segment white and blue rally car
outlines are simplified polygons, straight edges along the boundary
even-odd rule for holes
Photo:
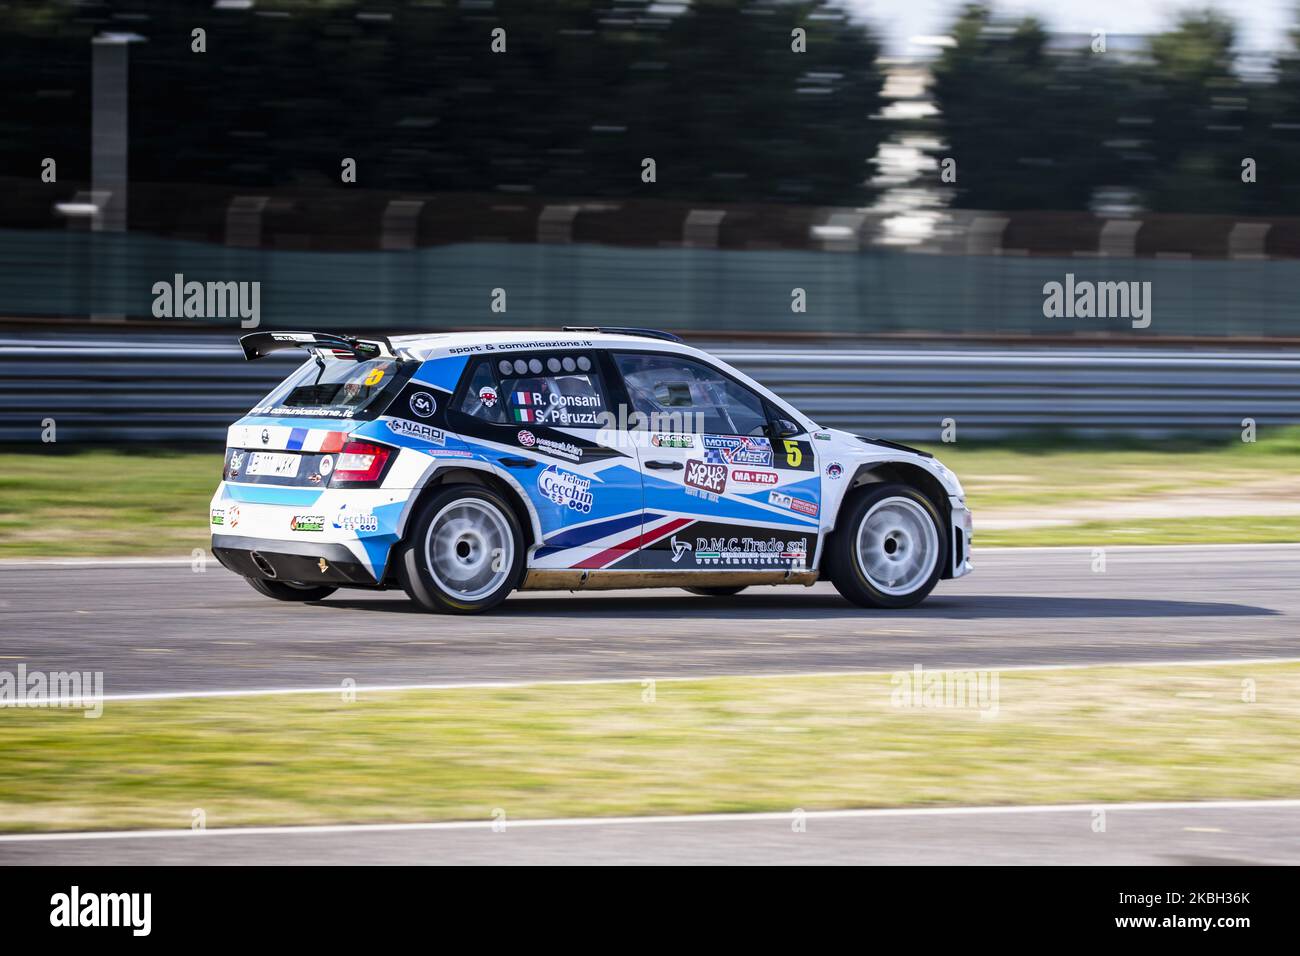
[[[303,349],[307,360],[228,431],[223,479],[211,502],[212,552],[267,597],[293,601],[318,601],[339,588],[401,588],[428,610],[475,612],[494,607],[515,590],[680,587],[702,595],[730,595],[756,584],[807,584],[828,577],[845,598],[864,607],[899,608],[919,603],[939,581],[970,571],[971,518],[959,480],[929,454],[897,444],[824,428],[742,373],[665,332],[569,327],[561,333],[499,332],[410,335],[371,339],[307,332],[259,332],[240,339],[248,360],[282,349]]]

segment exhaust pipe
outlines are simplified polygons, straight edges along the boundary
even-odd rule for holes
[[[250,558],[255,567],[267,577],[273,579],[277,577],[277,573],[268,560],[255,550],[250,553]]]

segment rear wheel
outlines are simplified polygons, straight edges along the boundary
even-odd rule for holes
[[[702,596],[707,596],[722,597],[735,595],[746,589],[747,585],[736,585],[734,586],[694,587],[686,587],[682,589],[689,593]]]
[[[947,552],[944,524],[932,502],[916,489],[899,483],[880,485],[848,503],[830,544],[834,585],[843,597],[861,606],[894,609],[915,606],[932,591],[941,576]]]
[[[398,573],[403,587],[412,599],[428,610],[458,613],[479,613],[502,603],[519,581],[524,563],[523,535],[513,510],[497,493],[475,485],[453,485],[437,493],[424,507],[398,551]]]
[[[244,579],[256,590],[263,595],[282,601],[306,602],[323,600],[337,590],[335,586],[301,584],[292,582],[286,582],[250,577]]]

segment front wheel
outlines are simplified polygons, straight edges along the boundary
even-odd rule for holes
[[[301,584],[250,577],[245,577],[246,581],[261,594],[282,601],[306,602],[323,600],[337,590],[335,586]]]
[[[686,587],[682,588],[689,593],[701,596],[724,597],[735,595],[746,589],[747,585],[730,586],[694,587]]]
[[[471,485],[453,485],[438,493],[426,504],[398,551],[398,575],[409,597],[428,610],[458,613],[479,613],[502,603],[520,580],[524,559],[523,536],[513,510],[498,494],[485,488]]]
[[[944,524],[932,502],[915,488],[900,484],[886,484],[874,488],[847,504],[830,544],[834,586],[847,600],[864,607],[896,609],[918,605],[932,590],[941,576],[947,551]]]

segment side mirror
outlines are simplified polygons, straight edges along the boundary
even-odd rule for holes
[[[796,436],[803,433],[803,429],[795,423],[782,417],[776,417],[768,424],[769,437],[773,440],[780,440]]]

